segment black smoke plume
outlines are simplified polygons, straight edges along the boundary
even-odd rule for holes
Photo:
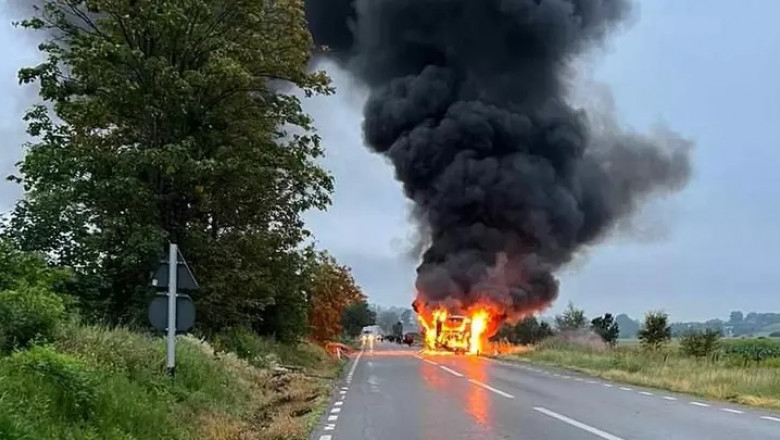
[[[687,143],[672,133],[659,138],[622,130],[612,121],[595,125],[585,111],[573,108],[566,100],[572,61],[602,40],[631,13],[628,0],[307,0],[307,13],[315,43],[328,47],[328,53],[370,88],[363,127],[367,146],[391,160],[407,197],[415,203],[415,214],[428,235],[416,282],[419,296],[426,302],[464,308],[485,300],[514,316],[541,309],[557,298],[558,284],[553,272],[571,260],[574,252],[606,235],[618,220],[630,214],[647,195],[678,189],[687,182],[690,171]]]

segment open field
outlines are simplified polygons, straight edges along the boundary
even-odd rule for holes
[[[608,379],[639,385],[659,388],[744,404],[776,409],[780,409],[780,341],[771,339],[757,340],[734,340],[723,340],[717,353],[708,358],[697,359],[680,354],[678,344],[673,343],[662,352],[650,353],[641,350],[637,343],[620,343],[615,349],[598,349],[560,344],[543,344],[535,349],[516,355],[502,356],[502,359],[520,362],[536,362],[568,368]],[[755,342],[760,342],[760,351],[755,349]],[[756,352],[761,359],[755,360]]]

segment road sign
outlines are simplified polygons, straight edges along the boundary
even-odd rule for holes
[[[180,333],[188,331],[194,326],[195,318],[195,306],[190,296],[182,294],[176,294],[176,314],[175,325],[176,331]],[[148,314],[149,320],[152,326],[159,331],[166,331],[168,328],[168,294],[159,294],[149,303]]]
[[[166,333],[166,367],[173,377],[175,373],[175,344],[177,332],[183,332],[188,330],[194,325],[195,313],[194,305],[190,297],[186,295],[178,294],[179,290],[197,290],[198,285],[176,244],[169,243],[168,261],[162,261],[159,267],[152,275],[151,285],[162,290],[167,290],[167,294],[161,294],[154,298],[149,305],[148,313],[150,321],[155,328]]]
[[[177,289],[182,291],[197,290],[199,286],[186,262],[180,252],[177,251],[177,260],[176,283]],[[165,290],[169,288],[169,261],[161,261],[160,265],[152,276],[151,285],[160,290]]]

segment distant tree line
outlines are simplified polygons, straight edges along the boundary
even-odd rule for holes
[[[728,320],[712,319],[701,322],[674,322],[670,324],[673,337],[680,337],[692,331],[702,332],[708,330],[717,331],[726,336],[732,337],[766,335],[772,337],[780,337],[780,313],[761,313],[751,312],[745,315],[740,311],[732,311]],[[620,338],[627,339],[636,338],[640,327],[640,322],[620,313],[616,318],[621,330]]]

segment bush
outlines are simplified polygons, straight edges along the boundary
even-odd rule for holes
[[[535,316],[530,316],[521,320],[514,325],[505,324],[492,339],[496,341],[501,340],[506,340],[511,343],[516,344],[529,345],[536,344],[553,335],[553,331],[547,323],[543,321],[538,321]]]
[[[51,341],[55,336],[65,317],[65,304],[61,298],[47,289],[36,287],[20,287],[17,289],[0,292],[0,350],[7,352],[13,349],[29,347],[32,342],[42,342]]]
[[[601,317],[594,318],[591,322],[591,330],[593,331],[601,337],[603,341],[613,347],[616,345],[620,331],[619,326],[610,313],[607,313]]]
[[[721,336],[720,331],[712,329],[707,329],[703,331],[691,331],[683,335],[680,341],[680,347],[681,351],[684,355],[698,357],[707,357],[713,355],[718,348],[719,344],[719,340]]]

